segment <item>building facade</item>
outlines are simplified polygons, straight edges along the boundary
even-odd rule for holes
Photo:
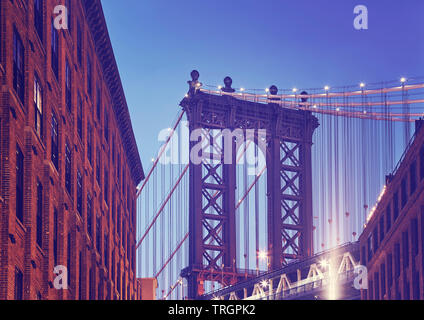
[[[0,160],[0,299],[137,299],[136,262],[136,187],[144,177],[143,171],[120,78],[112,49],[100,0],[0,0]],[[57,29],[54,23],[58,4],[67,7],[68,29]]]
[[[416,132],[402,159],[394,173],[387,177],[386,187],[374,212],[370,217],[363,233],[360,237],[361,257],[361,264],[367,266],[368,272],[368,290],[362,290],[362,300],[417,300],[424,299],[424,190],[424,139],[423,120],[416,122]]]

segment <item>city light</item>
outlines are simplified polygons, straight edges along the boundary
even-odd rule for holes
[[[404,77],[402,77],[400,80],[401,83],[404,83],[408,80]]]
[[[259,251],[258,255],[259,259],[264,260],[266,260],[268,257],[268,255],[266,251]]]
[[[328,264],[329,265],[327,260],[323,259],[324,260],[321,260],[320,264],[322,268],[327,268]]]

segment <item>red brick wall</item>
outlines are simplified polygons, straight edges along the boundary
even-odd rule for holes
[[[136,296],[135,266],[132,259],[135,255],[135,198],[137,178],[133,178],[110,91],[106,82],[92,34],[86,20],[81,0],[71,0],[71,30],[59,30],[59,74],[57,80],[51,67],[51,22],[54,6],[66,2],[57,0],[44,0],[43,42],[39,39],[34,26],[34,0],[1,0],[0,43],[0,63],[1,85],[0,105],[1,197],[5,200],[0,205],[1,214],[0,235],[0,299],[14,299],[15,267],[19,268],[24,274],[24,299],[36,299],[39,294],[44,299],[79,299],[79,283],[81,283],[81,299],[89,299],[89,269],[93,270],[93,298],[98,299],[100,291],[104,298],[131,299]],[[71,234],[71,244],[70,289],[64,291],[53,288],[54,274],[53,229],[55,208],[58,213],[58,264],[67,266],[68,256],[68,234]],[[25,47],[25,98],[22,104],[13,88],[13,32],[15,26]],[[24,221],[22,225],[16,218],[16,144],[19,144],[24,154]],[[39,77],[43,91],[43,113],[44,139],[39,138],[34,127],[33,83],[35,71]],[[36,243],[36,204],[37,180],[43,184],[43,244],[41,249]],[[51,116],[53,109],[58,119],[59,127],[59,171],[51,161]],[[65,141],[72,147],[72,191],[69,195],[65,187]],[[67,57],[72,69],[72,113],[67,110],[65,102],[65,63]],[[83,176],[83,187],[82,216],[77,213],[76,177],[78,168]],[[93,239],[87,233],[87,193],[93,198]],[[82,96],[83,108],[83,138],[79,138],[77,131],[77,95]],[[81,24],[83,32],[83,58],[80,66],[77,59],[77,20]],[[93,129],[92,149],[93,161],[89,162],[87,155],[87,133],[88,121]],[[91,56],[93,95],[89,95],[87,89],[87,56]],[[130,234],[130,243],[118,236],[117,209],[110,206],[121,206],[121,236]],[[101,173],[100,186],[96,179],[96,147],[101,150]],[[96,248],[96,216],[101,220],[101,248]],[[105,234],[109,234],[109,269],[104,264]],[[105,166],[109,175],[109,204],[104,201]],[[104,112],[109,113],[109,142],[104,137]],[[99,120],[96,113],[97,85],[101,90],[101,114]],[[127,177],[118,179],[117,156],[120,155],[120,174]],[[121,269],[121,288],[117,288],[117,270]],[[82,256],[82,276],[79,280],[79,257],[80,251]],[[112,253],[115,257],[115,279],[112,278]]]

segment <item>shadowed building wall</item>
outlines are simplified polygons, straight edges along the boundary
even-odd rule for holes
[[[424,161],[424,131],[422,127],[423,121],[419,119],[416,123],[416,133],[394,173],[387,177],[386,189],[368,222],[364,231],[360,237],[361,255],[361,264],[367,266],[368,272],[368,290],[362,290],[362,300],[415,300],[424,299],[423,281],[424,271]]]

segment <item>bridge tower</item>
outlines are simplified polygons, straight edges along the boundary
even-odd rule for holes
[[[224,81],[223,95],[213,95],[202,92],[198,71],[192,71],[189,92],[180,104],[187,114],[189,124],[190,136],[199,138],[190,142],[189,231],[189,266],[180,273],[188,282],[188,299],[195,299],[204,293],[204,281],[214,281],[226,286],[235,284],[243,280],[256,276],[256,271],[238,270],[236,266],[236,226],[235,222],[236,202],[235,194],[236,186],[236,157],[239,137],[235,134],[231,137],[231,143],[215,143],[226,139],[223,134],[225,130],[229,132],[254,130],[255,134],[253,139],[260,145],[258,131],[266,132],[262,150],[266,155],[267,172],[268,232],[268,263],[271,270],[279,269],[292,261],[313,255],[312,173],[311,158],[312,137],[315,130],[319,125],[317,119],[310,112],[285,107],[277,97],[278,89],[274,86],[270,88],[270,104],[262,104],[234,98],[231,78],[227,77]],[[203,161],[193,161],[192,155],[203,157]],[[195,134],[201,131],[206,132],[203,136]],[[202,148],[197,147],[202,140]]]

